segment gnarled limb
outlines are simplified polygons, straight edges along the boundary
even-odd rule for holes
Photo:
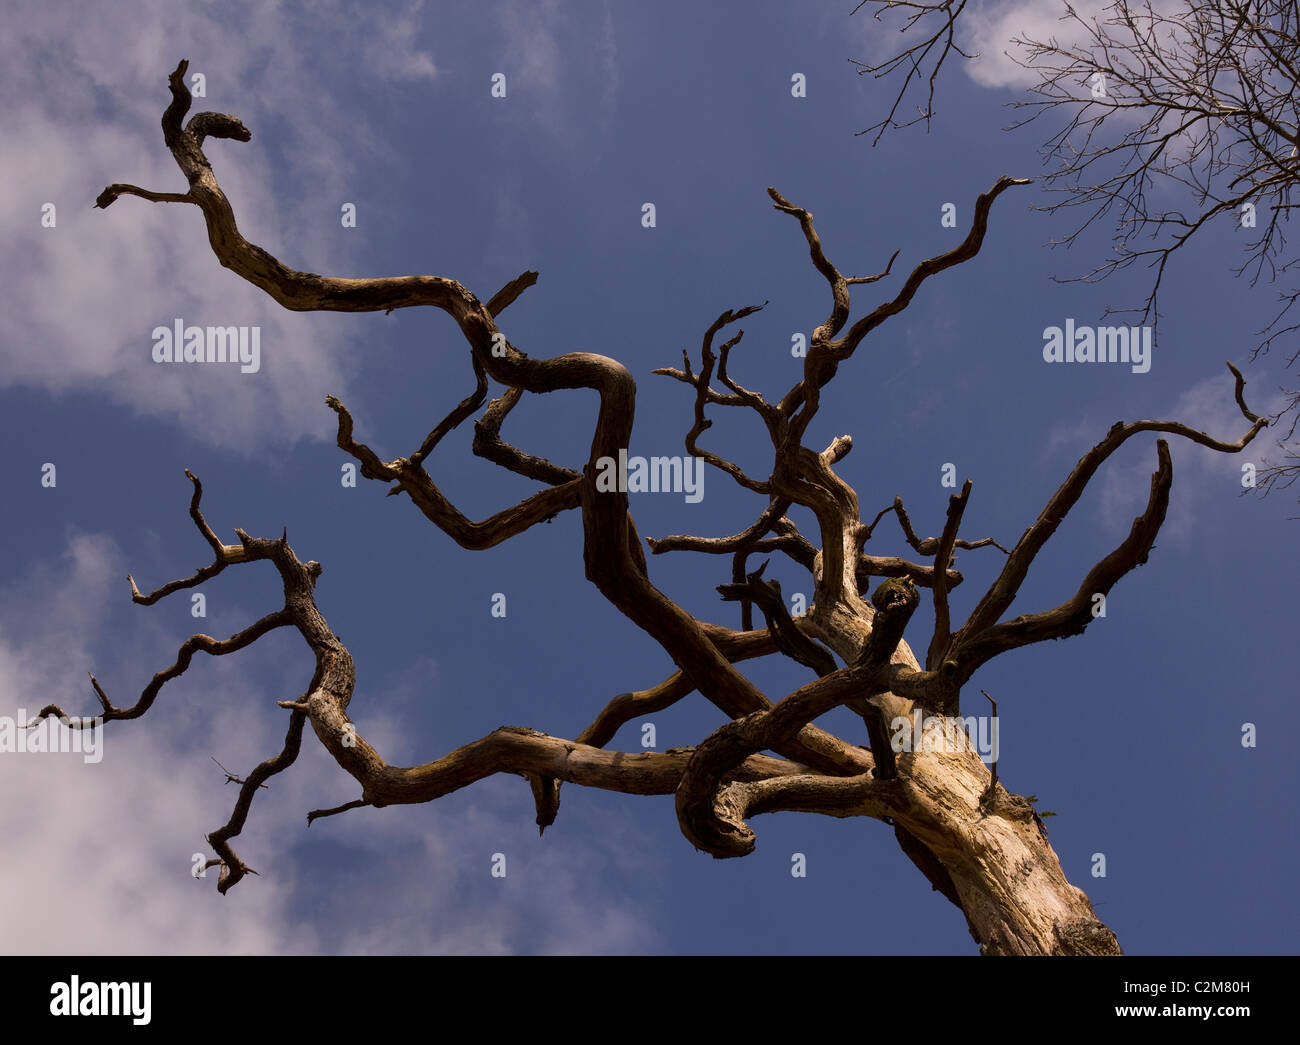
[[[148,595],[140,593],[132,576],[128,574],[127,579],[131,585],[133,601],[142,605],[151,605],[175,591],[184,588],[194,587],[219,574],[226,566],[246,560],[246,550],[243,545],[226,545],[219,540],[204,519],[200,507],[202,492],[201,482],[186,468],[185,473],[194,486],[190,507],[190,514],[201,534],[214,551],[214,562],[210,565],[199,569],[193,577],[169,582]]]
[[[546,459],[525,453],[500,438],[500,430],[505,418],[523,396],[520,388],[510,388],[501,396],[491,401],[480,420],[476,422],[472,448],[475,455],[483,457],[517,474],[554,485],[560,485],[581,478],[580,473],[572,469],[556,465]]]
[[[758,605],[764,616],[769,632],[777,646],[788,656],[816,672],[819,676],[829,674],[836,666],[832,655],[807,635],[801,632],[785,607],[779,584],[762,580],[762,576],[767,564],[766,560],[758,570],[748,575],[744,583],[719,586],[718,590],[725,601],[739,601],[743,599]]]
[[[369,447],[353,439],[353,420],[347,408],[335,397],[329,396],[325,402],[339,415],[338,445],[360,462],[363,477],[398,483],[389,493],[406,492],[426,517],[463,547],[473,549],[489,548],[523,532],[540,522],[553,518],[558,512],[578,506],[581,480],[576,478],[533,495],[511,508],[502,511],[481,522],[473,522],[463,515],[441,492],[417,459],[401,457],[385,463]]]
[[[163,683],[185,671],[194,648],[217,654],[236,652],[278,626],[294,626],[316,655],[316,668],[307,692],[297,700],[277,702],[291,713],[283,747],[278,754],[262,762],[244,780],[226,774],[242,786],[228,823],[207,836],[218,856],[206,866],[221,866],[217,889],[224,893],[253,871],[238,858],[230,843],[242,831],[257,791],[269,777],[290,768],[299,752],[303,726],[308,722],[338,763],[361,784],[362,798],[335,809],[312,811],[307,822],[356,807],[427,802],[497,772],[515,773],[536,780],[564,780],[629,794],[674,794],[692,755],[689,749],[666,754],[609,752],[582,741],[570,741],[528,729],[506,726],[437,760],[414,767],[390,766],[356,729],[347,714],[356,678],[350,653],[329,627],[315,603],[315,587],[322,570],[317,562],[301,562],[284,537],[274,540],[255,538],[238,529],[242,550],[238,562],[272,562],[284,582],[285,606],[224,643],[200,635],[187,640],[175,665],[155,677],[134,707],[115,709],[96,681],[95,688],[105,709],[98,721],[139,717],[148,711]],[[758,755],[733,768],[727,780],[750,781],[812,772],[806,765]],[[771,639],[759,633],[744,635],[716,627],[711,638],[735,660],[771,651]],[[197,498],[202,486],[191,474],[197,494],[190,513],[200,520]],[[608,727],[615,711],[587,732],[593,735]],[[38,715],[68,716],[53,704]],[[662,687],[669,691],[682,684],[671,679]]]
[[[1018,620],[1000,631],[993,626],[1015,598],[1035,557],[1082,495],[1088,483],[1104,461],[1132,436],[1149,431],[1175,434],[1219,452],[1240,453],[1269,422],[1250,411],[1244,403],[1240,371],[1228,364],[1238,381],[1237,403],[1252,427],[1236,442],[1224,442],[1176,421],[1117,422],[1102,440],[1084,455],[1010,553],[1003,569],[952,639],[949,656],[959,663],[957,674],[959,681],[969,678],[978,665],[1002,650],[1052,637],[1076,633],[1087,623],[1078,616],[1079,599],[1087,600],[1093,592],[1103,592],[1145,559],[1163,518],[1171,467],[1166,442],[1159,440],[1160,468],[1153,479],[1152,496],[1147,511],[1135,521],[1133,532],[1119,548],[1090,571],[1084,585],[1094,585],[1051,613]]]
[[[600,404],[583,479],[545,491],[479,525],[468,522],[443,496],[424,472],[405,458],[386,463],[350,437],[350,418],[335,399],[329,404],[340,413],[340,442],[363,463],[363,475],[397,481],[429,518],[468,546],[489,546],[571,505],[574,488],[579,489],[584,529],[584,557],[587,575],[609,601],[661,644],[711,702],[735,716],[766,706],[767,698],[717,652],[694,618],[650,583],[632,531],[625,492],[596,492],[596,463],[627,447],[634,415],[634,382],[624,366],[604,356],[579,351],[544,360],[530,359],[499,334],[491,312],[458,281],[432,275],[349,279],[295,271],[240,235],[232,210],[197,139],[180,124],[192,101],[183,77],[188,66],[182,61],[168,79],[173,100],[163,116],[164,140],[190,185],[186,201],[198,204],[204,216],[211,247],[222,264],[291,310],[376,311],[428,305],[443,310],[458,324],[475,357],[489,375],[507,386],[538,393],[577,388],[596,390]],[[865,768],[860,751],[838,739],[816,730],[796,740],[783,754],[830,772],[853,773]],[[100,198],[105,207],[120,193],[107,190]]]
[[[684,834],[693,844],[717,857],[746,856],[755,846],[752,831],[725,810],[719,787],[726,774],[752,753],[777,746],[834,706],[889,690],[881,669],[888,663],[919,600],[914,587],[890,580],[872,598],[877,612],[875,626],[859,660],[851,667],[834,671],[795,691],[769,710],[749,715],[721,726],[696,749],[676,793],[678,819]]]

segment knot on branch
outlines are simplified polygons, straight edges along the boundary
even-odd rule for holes
[[[683,825],[689,824],[691,828],[686,834],[689,841],[697,848],[708,852],[717,860],[749,855],[755,849],[755,834],[744,821],[744,810],[737,791],[744,785],[730,784],[718,790],[708,806],[686,807],[678,813]]]
[[[692,844],[719,859],[748,855],[754,848],[754,832],[744,823],[744,808],[734,785],[719,786],[719,781],[725,770],[743,760],[759,741],[755,735],[767,718],[766,712],[755,712],[722,725],[696,748],[679,782],[676,792],[677,815],[684,835]]]
[[[912,610],[919,602],[919,596],[910,576],[888,578],[879,585],[871,597],[872,604],[880,614],[897,613],[910,602]]]
[[[872,604],[876,611],[872,624],[872,632],[858,659],[858,664],[869,668],[880,667],[889,663],[920,600],[919,592],[909,576],[890,578],[881,583],[871,597]]]
[[[1064,956],[1122,956],[1123,952],[1113,931],[1095,918],[1084,918],[1071,922],[1054,922],[1053,929],[1058,948],[1057,953]]]
[[[988,787],[980,797],[979,806],[981,813],[986,816],[998,816],[1004,819],[1028,824],[1035,823],[1041,830],[1042,824],[1031,801],[1025,796],[1010,792],[993,778]]]
[[[251,133],[240,120],[232,115],[212,112],[201,112],[191,118],[184,129],[193,139],[196,146],[201,147],[206,137],[232,139],[244,142],[251,141]]]

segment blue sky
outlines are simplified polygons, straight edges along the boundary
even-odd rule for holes
[[[209,141],[207,152],[247,237],[298,269],[350,276],[426,273],[458,278],[483,300],[527,268],[541,277],[501,318],[507,337],[534,357],[585,349],[619,358],[639,381],[632,454],[682,454],[692,406],[685,387],[650,371],[679,364],[720,312],[766,301],[732,358],[738,381],[778,398],[799,375],[790,340],[825,319],[829,296],[793,219],[772,209],[767,185],[813,212],[828,256],[847,274],[873,274],[899,249],[893,278],[854,290],[854,318],[894,293],[908,270],[963,238],[974,200],[1001,175],[1037,176],[1039,131],[1003,133],[1023,84],[998,52],[946,77],[932,130],[859,138],[893,97],[851,66],[893,40],[853,5],[556,3],[215,4],[15,2],[4,10],[0,400],[7,555],[0,559],[0,716],[52,702],[92,712],[91,670],[118,704],[128,704],[194,630],[227,637],[282,604],[271,567],[233,568],[205,586],[207,619],[194,621],[186,594],[145,609],[131,604],[126,573],[150,590],[209,559],[188,517],[187,467],[203,479],[205,516],[220,536],[287,534],[300,557],[324,564],[317,602],[359,666],[350,715],[391,764],[423,763],[506,724],[575,737],[614,694],[655,684],[673,671],[669,658],[585,582],[576,512],[488,552],[465,552],[377,482],[344,489],[326,394],[338,394],[382,457],[408,454],[473,384],[464,342],[443,313],[290,314],[215,262],[196,209],[124,198],[106,212],[89,205],[109,182],[185,189],[159,131],[168,74],[182,57],[207,78],[203,108],[238,115],[252,142]],[[198,658],[143,719],[108,727],[102,763],[72,755],[0,754],[0,888],[13,899],[0,949],[27,953],[975,953],[960,913],[931,890],[881,823],[784,813],[756,818],[757,850],[744,860],[715,861],[684,841],[669,797],[636,798],[564,788],[558,822],[539,840],[527,784],[498,776],[429,805],[357,811],[306,827],[305,812],[356,798],[356,786],[308,734],[298,764],[260,793],[236,851],[258,872],[223,897],[189,868],[235,800],[212,758],[240,774],[280,748],[283,709],[311,680],[311,651],[284,632],[232,657]],[[1061,863],[1129,953],[1275,953],[1295,950],[1296,687],[1294,501],[1239,496],[1242,461],[1174,440],[1171,510],[1150,561],[1121,582],[1087,635],[1007,654],[982,669],[963,695],[973,714],[985,688],[1000,701],[1001,782],[1040,801]],[[825,392],[808,446],[849,432],[856,448],[840,467],[869,518],[901,494],[921,535],[938,535],[947,503],[942,464],[975,482],[962,535],[1015,542],[1075,462],[1117,419],[1174,418],[1233,441],[1244,431],[1224,359],[1243,365],[1254,410],[1275,408],[1281,355],[1245,366],[1273,296],[1230,278],[1241,232],[1215,227],[1170,269],[1151,370],[1044,363],[1042,330],[1146,297],[1140,273],[1091,288],[1050,281],[1091,268],[1104,236],[1064,254],[1043,246],[1064,231],[1035,184],[1000,197],[980,257],[929,282],[909,309],[873,333]],[[1010,615],[1056,606],[1122,537],[1145,502],[1156,453],[1153,438],[1133,439],[1106,467],[1037,562]],[[677,494],[633,495],[641,535],[732,534],[756,518],[762,502],[711,471],[698,505]],[[174,321],[261,327],[260,371],[154,364],[150,331]],[[504,434],[527,451],[580,468],[594,418],[594,396],[570,393],[523,401]],[[471,454],[468,422],[428,462],[436,482],[468,516],[481,519],[535,488]],[[652,580],[702,619],[739,624],[716,593],[730,561],[677,553],[651,558]],[[766,476],[771,454],[753,418],[720,414],[702,443]],[[659,749],[697,744],[721,719],[697,694],[654,718]],[[953,616],[962,621],[1001,563],[996,550],[961,553]],[[981,7],[976,30],[988,37],[1053,17],[1047,1]],[[809,678],[807,668],[769,658],[743,667],[775,699]],[[906,555],[898,528],[886,519],[868,550]],[[839,711],[820,723],[863,744],[861,721]],[[786,593],[809,590],[794,566],[772,562]],[[641,719],[610,746],[639,750]],[[907,637],[924,649],[928,623],[919,612]],[[808,877],[791,877],[791,854],[806,854]],[[1242,748],[1244,722],[1256,724],[1258,747]],[[507,617],[491,616],[493,593],[507,595]],[[490,96],[493,73],[506,75],[506,98]]]

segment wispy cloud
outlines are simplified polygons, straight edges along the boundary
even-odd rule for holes
[[[215,870],[198,882],[191,877],[195,854],[212,855],[203,835],[227,820],[236,794],[209,756],[242,774],[282,745],[285,714],[274,707],[277,651],[252,648],[230,657],[197,658],[186,675],[168,685],[147,717],[103,728],[103,761],[88,764],[81,754],[0,753],[0,832],[5,839],[0,892],[23,901],[10,905],[1,947],[9,953],[507,953],[519,951],[619,953],[654,948],[653,921],[608,885],[608,871],[637,849],[626,822],[591,812],[584,819],[602,841],[538,839],[526,786],[506,781],[484,781],[454,810],[420,807],[359,811],[306,828],[304,811],[354,798],[355,786],[307,732],[299,762],[260,792],[235,850],[259,872],[223,898],[215,890]],[[0,594],[0,716],[58,701],[73,715],[95,709],[85,670],[106,647],[107,625],[126,602],[120,549],[107,536],[73,533],[58,564],[34,566]],[[135,699],[129,691],[174,657],[175,640],[148,614],[141,616],[140,639],[122,643],[120,663],[97,676],[119,706]],[[412,729],[405,706],[386,703],[365,713],[362,726],[380,748]],[[424,661],[399,674],[397,684],[425,696],[437,670]],[[204,626],[216,635],[228,634],[254,617],[235,605]],[[362,866],[363,881],[322,861],[320,846],[347,849],[349,864]],[[497,847],[508,853],[507,878],[492,879],[489,859]],[[321,905],[302,903],[319,886]]]
[[[572,162],[594,163],[612,134],[620,83],[617,39],[609,3],[576,6],[553,0],[519,0],[501,8],[499,24],[502,40],[501,72],[507,76],[509,109],[512,118],[544,129],[566,147],[581,150],[572,154]]]
[[[355,12],[335,3],[313,7],[307,34],[304,14],[280,4],[172,5],[153,0],[126,9],[91,3],[9,5],[0,57],[0,88],[11,102],[5,133],[10,145],[0,157],[0,216],[9,234],[0,272],[7,307],[0,311],[0,383],[52,392],[92,391],[147,416],[169,418],[211,445],[242,449],[329,435],[333,421],[321,404],[327,392],[343,394],[354,370],[346,326],[336,317],[290,314],[221,268],[211,253],[197,208],[122,198],[107,213],[90,207],[103,185],[122,180],[161,190],[182,190],[183,179],[162,144],[158,123],[167,101],[166,75],[183,56],[205,77],[206,95],[193,108],[234,112],[254,131],[250,144],[210,140],[206,149],[247,236],[297,267],[328,271],[338,260],[336,217],[323,221],[321,201],[347,200],[355,156],[378,149],[363,121],[351,118],[337,91],[323,89],[317,61],[350,62],[351,74],[388,79],[432,78],[433,58],[415,45],[416,4],[357,33]],[[154,364],[150,331],[177,318],[195,325],[260,326],[263,365],[257,374],[241,374],[235,367]],[[41,227],[41,207],[56,206],[56,227]],[[278,183],[273,175],[272,158],[288,172]],[[283,185],[302,187],[285,196]]]
[[[1091,39],[1087,28],[1096,20],[1104,23],[1114,0],[1071,0],[1068,6],[1063,0],[968,0],[957,24],[955,38],[962,50],[977,57],[967,60],[952,52],[945,60],[945,77],[955,74],[959,65],[977,85],[990,88],[1030,88],[1041,81],[1041,74],[1025,67],[1026,54],[1014,41],[1024,39],[1046,42],[1053,41],[1064,47],[1087,49]],[[879,62],[942,28],[941,15],[932,15],[917,21],[905,37],[898,32],[910,11],[883,12],[879,20],[869,16],[878,10],[874,4],[860,11],[849,28],[862,34],[862,43],[873,62]],[[1168,14],[1183,6],[1183,0],[1151,0],[1153,11]],[[1067,16],[1070,8],[1082,22]],[[937,49],[926,61],[937,59]]]
[[[1169,443],[1175,469],[1170,511],[1161,532],[1164,539],[1184,541],[1193,536],[1199,511],[1208,499],[1240,496],[1243,463],[1258,464],[1267,445],[1267,429],[1241,454],[1220,453],[1175,435],[1137,436],[1101,467],[1091,484],[1097,518],[1110,534],[1126,533],[1149,497],[1150,475],[1155,470],[1154,439],[1165,438]],[[1167,408],[1153,412],[1148,419],[1178,421],[1220,440],[1234,442],[1249,428],[1234,400],[1234,380],[1228,373],[1204,379],[1183,391]],[[1072,462],[1097,443],[1115,420],[1112,414],[1079,417],[1054,426],[1044,443],[1043,458],[1053,460],[1068,456]],[[1247,402],[1257,414],[1264,415],[1282,408],[1282,396],[1265,394],[1262,388],[1248,387]]]
[[[1087,31],[1076,21],[1066,17],[1066,5],[1060,0],[987,0],[977,4],[971,3],[963,16],[967,23],[963,28],[964,49],[980,53],[978,58],[965,64],[967,74],[980,86],[1026,88],[1039,83],[1042,75],[1026,68],[1016,60],[1024,61],[1024,53],[1011,41],[1023,38],[1045,42],[1053,40],[1066,47],[1087,45]],[[1069,5],[1086,24],[1101,16],[1113,0],[1078,0]]]

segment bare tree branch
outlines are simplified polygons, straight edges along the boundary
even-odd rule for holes
[[[929,36],[876,64],[867,64],[850,58],[851,63],[859,66],[858,75],[870,74],[876,79],[887,77],[901,69],[906,71],[888,114],[880,121],[857,134],[876,133],[871,143],[876,146],[887,129],[901,129],[924,121],[928,131],[932,117],[936,83],[945,61],[953,53],[967,60],[977,58],[978,54],[965,52],[956,42],[955,30],[958,18],[965,7],[966,0],[935,0],[931,2],[914,2],[910,0],[863,0],[850,12],[855,14],[865,6],[875,7],[873,17],[879,22],[883,13],[901,10],[908,14],[898,32],[907,33],[918,23],[923,21],[934,28]],[[917,117],[900,123],[896,117],[905,97],[914,80],[928,83],[925,105],[917,105]],[[928,76],[925,71],[927,61],[933,61]]]
[[[1256,331],[1252,360],[1288,342],[1286,365],[1300,361],[1293,310],[1300,299],[1300,288],[1289,285],[1300,261],[1287,247],[1286,228],[1297,205],[1291,198],[1300,178],[1300,14],[1294,0],[1183,0],[1165,5],[1142,0],[1113,0],[1097,15],[1086,14],[1065,1],[1060,4],[1062,29],[1045,40],[1023,32],[1008,43],[1007,57],[1034,76],[1030,97],[1008,103],[1024,113],[1009,129],[1051,122],[1041,150],[1048,169],[1043,185],[1056,199],[1038,208],[1070,219],[1069,231],[1053,240],[1053,246],[1074,246],[1092,228],[1110,226],[1114,250],[1098,264],[1060,282],[1098,283],[1138,263],[1151,272],[1144,299],[1106,308],[1105,315],[1130,314],[1159,332],[1160,294],[1169,265],[1186,245],[1226,221],[1242,235],[1243,260],[1231,268],[1236,276],[1280,285],[1275,314]],[[909,12],[902,28],[910,46],[881,63],[859,70],[880,76],[906,72],[890,115],[869,130],[894,126],[897,108],[927,55],[933,63],[930,100],[947,47],[931,55],[941,40],[951,44],[964,4],[868,0],[877,16],[895,10]],[[1300,415],[1300,391],[1292,388],[1273,421],[1292,415],[1291,427],[1278,438],[1279,459],[1263,457],[1257,488],[1263,495],[1289,487],[1300,474],[1293,442]]]

